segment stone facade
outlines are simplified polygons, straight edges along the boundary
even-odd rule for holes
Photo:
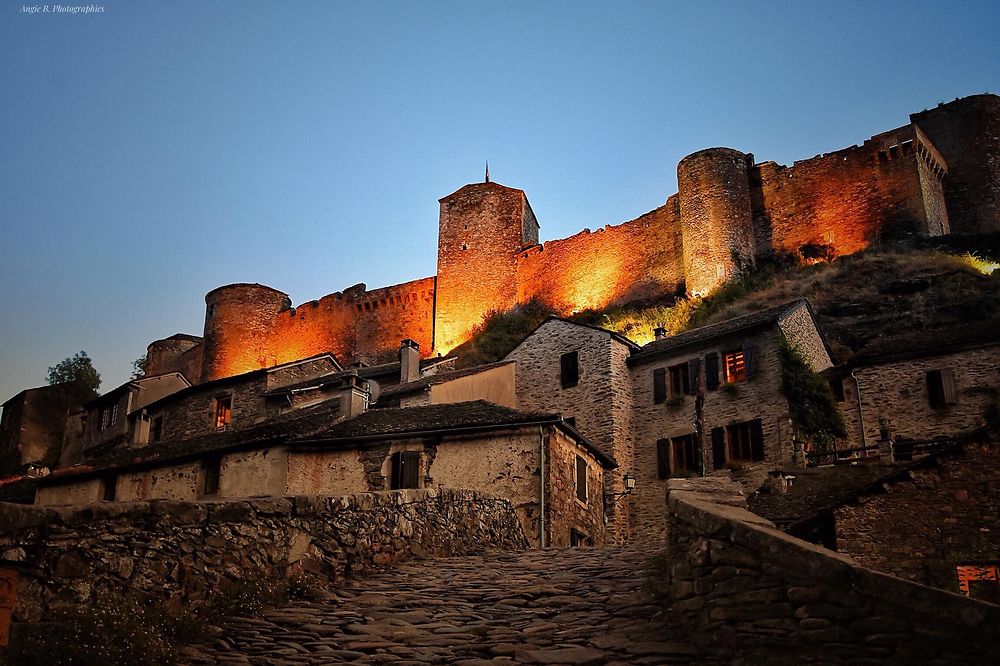
[[[207,294],[204,339],[169,339],[151,344],[150,357],[158,372],[181,371],[193,382],[207,381],[331,350],[345,360],[368,357],[395,347],[402,338],[417,340],[424,356],[447,352],[468,338],[487,312],[507,310],[537,297],[564,313],[666,294],[685,286],[689,293],[707,294],[755,256],[777,249],[800,253],[806,245],[821,246],[836,255],[849,254],[891,237],[1000,230],[1000,96],[978,94],[911,116],[909,124],[871,137],[862,144],[784,166],[771,162],[755,163],[753,155],[727,148],[711,148],[686,157],[678,166],[679,192],[652,211],[624,223],[539,244],[538,225],[524,191],[488,182],[468,185],[440,200],[438,275],[371,291],[360,285],[296,307],[283,292],[253,283],[223,286]],[[200,377],[187,375],[200,358]]]
[[[66,393],[66,385],[55,385],[24,390],[3,403],[0,419],[0,452],[13,467],[31,463],[52,466],[58,461],[67,425],[67,416],[70,410],[78,408],[80,403],[74,403],[70,393]]]
[[[841,507],[834,512],[837,549],[863,565],[909,580],[953,591],[959,591],[956,567],[963,565],[1000,565],[1000,451],[1000,446],[993,444],[966,444],[962,450],[938,455],[932,464],[911,469],[909,479],[889,484],[883,493],[864,495],[858,503]],[[1000,582],[993,582],[994,592],[987,597],[994,602],[1000,600]]]
[[[1000,608],[873,571],[844,556],[784,534],[767,521],[745,510],[731,489],[702,481],[673,481],[669,495],[670,519],[669,546],[665,576],[670,595],[668,612],[679,636],[690,637],[705,651],[701,663],[732,663],[735,654],[742,664],[851,664],[874,663],[923,664],[992,664],[1000,661]]]
[[[880,359],[863,360],[839,371],[832,380],[842,382],[844,399],[839,405],[848,427],[848,442],[849,447],[876,446],[884,434],[897,439],[924,440],[964,435],[981,428],[989,405],[995,401],[1000,390],[1000,345],[992,343],[951,351],[927,351]],[[948,373],[953,383],[951,397],[941,405],[930,394],[936,378],[929,375],[941,371]],[[864,423],[864,435],[860,432]]]
[[[196,606],[246,576],[259,575],[280,576],[293,567],[320,574],[334,582],[347,574],[413,556],[444,556],[477,553],[490,549],[519,549],[528,545],[509,501],[472,491],[427,489],[353,495],[342,497],[306,496],[209,502],[113,503],[63,509],[0,504],[0,564],[19,573],[15,621],[36,622],[61,604],[85,604],[104,592],[128,592],[174,608]]]
[[[785,339],[804,353],[815,371],[830,367],[831,361],[807,306],[802,301],[765,328],[740,329],[721,335],[715,335],[653,357],[638,357],[630,364],[634,390],[634,464],[637,486],[632,501],[636,518],[635,531],[646,538],[661,538],[666,532],[666,508],[664,502],[667,477],[706,474],[733,465],[750,465],[760,472],[791,464],[801,447],[790,424],[788,402],[781,389],[781,366],[779,343]],[[724,354],[749,351],[754,356],[752,376],[734,383],[725,383]],[[749,424],[759,422],[762,445],[759,458],[734,460],[735,438],[751,435]],[[693,438],[696,462],[679,465],[677,459],[687,437]],[[655,393],[655,374],[662,372],[668,391],[658,403]],[[687,373],[688,388],[682,383],[679,393],[671,380],[671,368]],[[715,389],[710,389],[708,381],[710,355],[717,355]]]

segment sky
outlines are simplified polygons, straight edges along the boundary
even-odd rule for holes
[[[907,115],[965,95],[1000,91],[1000,2],[894,2],[848,0],[799,2],[422,2],[105,1],[94,14],[28,11],[37,5],[0,1],[0,403],[25,388],[44,384],[48,367],[85,349],[103,377],[102,392],[122,384],[149,342],[180,332],[202,334],[205,292],[233,282],[258,282],[285,291],[296,305],[362,282],[374,288],[435,274],[439,198],[482,178],[487,159],[493,181],[526,190],[545,240],[624,221],[657,207],[676,191],[676,162],[706,146],[728,146],[785,164],[848,146],[909,121]]]

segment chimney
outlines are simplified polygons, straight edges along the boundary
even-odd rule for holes
[[[654,334],[655,340],[661,340],[666,339],[667,335],[666,334],[666,330],[663,326],[659,326],[654,329]]]
[[[344,377],[342,385],[340,411],[341,417],[350,418],[356,416],[362,413],[367,409],[368,401],[368,396],[363,382],[356,372],[351,372]]]
[[[420,376],[420,370],[419,363],[420,359],[419,344],[411,339],[404,339],[401,343],[399,355],[401,368],[401,383],[406,383],[416,381]]]

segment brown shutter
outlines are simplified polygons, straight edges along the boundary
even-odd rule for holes
[[[749,428],[751,455],[752,461],[760,461],[764,460],[764,450],[762,424],[760,418],[749,422]]]
[[[659,439],[656,443],[657,471],[658,479],[666,479],[670,477],[669,455],[670,451],[668,439]]]
[[[587,502],[587,468],[586,461],[580,456],[576,456],[576,492],[577,498],[584,502]]]
[[[700,372],[700,357],[696,357],[689,360],[688,365],[688,378],[687,393],[690,395],[694,395],[698,393]]]
[[[928,389],[928,393],[930,405],[934,408],[940,408],[944,406],[945,402],[944,390],[942,374],[942,370],[931,370],[926,373],[926,378]]]
[[[666,370],[663,368],[654,369],[653,376],[653,383],[654,403],[657,404],[663,403],[666,399],[667,394],[666,379]]]
[[[707,390],[716,390],[719,386],[719,356],[717,352],[712,352],[705,355],[706,387]]]
[[[953,369],[941,369],[942,394],[943,404],[956,404],[958,401]]]
[[[756,347],[752,341],[745,341],[743,345],[743,350],[745,366],[745,373],[746,379],[750,379],[756,374],[756,360],[755,347]]]
[[[722,427],[712,428],[711,434],[712,442],[713,468],[716,470],[722,469],[725,464],[725,439],[724,430]]]

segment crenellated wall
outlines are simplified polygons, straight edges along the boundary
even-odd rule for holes
[[[287,294],[261,285],[233,284],[208,293],[204,343],[170,339],[150,345],[151,365],[161,372],[179,370],[195,383],[328,351],[334,352],[343,363],[396,348],[403,337],[419,341],[422,354],[446,353],[468,339],[490,311],[505,311],[538,297],[563,313],[671,294],[682,286],[695,297],[712,291],[762,254],[777,249],[800,253],[806,244],[826,245],[835,255],[854,253],[882,240],[917,234],[1000,230],[1000,96],[979,94],[912,115],[910,124],[871,137],[865,143],[784,166],[772,162],[754,163],[753,155],[728,148],[708,148],[684,158],[678,165],[678,192],[659,207],[631,221],[539,244],[538,224],[524,191],[489,182],[469,184],[440,200],[437,276],[371,291],[360,285],[293,308]]]

